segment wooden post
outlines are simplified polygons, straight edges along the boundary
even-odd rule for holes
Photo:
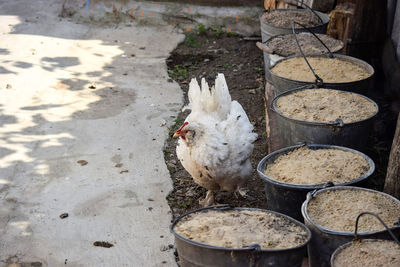
[[[265,91],[265,107],[266,127],[267,149],[268,154],[272,152],[281,148],[281,144],[279,136],[277,118],[277,114],[270,109],[273,100],[275,96],[275,90],[273,86],[273,85],[268,82],[266,82]]]
[[[391,149],[388,165],[384,188],[384,192],[389,194],[399,199],[400,199],[400,112],[397,121],[397,125]]]

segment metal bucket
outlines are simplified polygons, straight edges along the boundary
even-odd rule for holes
[[[370,99],[362,95],[358,95],[372,102],[376,106],[377,112],[372,116],[366,119],[350,123],[344,123],[340,120],[336,120],[335,122],[314,122],[301,120],[288,117],[279,112],[276,106],[276,103],[279,98],[297,91],[311,89],[309,88],[302,88],[287,91],[275,97],[272,102],[272,110],[277,113],[278,135],[281,139],[278,143],[280,144],[282,148],[295,145],[302,143],[326,144],[342,146],[352,148],[364,152],[366,151],[369,137],[372,130],[373,120],[378,112],[379,110],[378,105]]]
[[[400,250],[400,242],[391,231],[389,228],[377,214],[369,212],[363,212],[357,216],[355,225],[354,240],[348,243],[346,243],[335,250],[331,257],[330,264],[331,262],[331,267],[343,267],[336,263],[339,255],[354,244],[356,244],[353,242],[364,243],[371,243],[373,242],[374,247],[378,247],[383,243],[392,243],[392,244],[397,246],[398,245]],[[358,237],[358,223],[361,216],[363,216],[364,215],[371,215],[377,218],[384,226],[389,233],[393,239],[394,241],[389,240],[373,239],[366,239],[360,240]],[[368,251],[365,252],[368,253]]]
[[[362,60],[349,56],[338,54],[334,54],[334,57],[344,61],[348,61],[361,67],[368,72],[370,76],[364,79],[358,81],[335,83],[323,83],[322,85],[318,85],[319,87],[323,87],[348,91],[359,93],[366,93],[370,86],[372,78],[374,74],[374,68],[366,62]],[[286,92],[292,88],[296,88],[307,85],[314,85],[317,83],[315,81],[311,82],[307,82],[303,81],[288,79],[277,75],[271,72],[272,66],[269,71],[270,72],[272,82],[275,87],[278,94]],[[290,58],[299,57],[303,57],[300,55],[295,55],[278,60],[275,65],[281,62]],[[324,57],[329,58],[329,55],[323,54],[324,55],[318,54],[320,55],[309,55],[306,57]]]
[[[200,209],[186,213],[175,220],[171,227],[171,231],[174,235],[181,267],[207,267],[221,267],[225,266],[229,267],[254,266],[301,266],[304,254],[306,253],[306,246],[311,238],[311,234],[308,228],[303,224],[285,215],[271,211],[251,208],[234,208],[227,206],[215,206]],[[307,241],[303,244],[297,247],[286,249],[277,249],[265,250],[261,249],[259,245],[255,244],[245,248],[236,249],[214,246],[201,243],[185,238],[174,231],[175,225],[186,216],[193,213],[206,211],[211,209],[220,211],[233,210],[256,210],[281,216],[300,226],[307,231]]]
[[[308,192],[318,189],[321,189],[328,185],[333,185],[332,183],[305,185],[291,184],[280,182],[268,176],[264,172],[269,164],[271,164],[280,156],[288,153],[303,146],[306,146],[311,149],[337,149],[350,152],[361,155],[369,164],[369,170],[359,178],[340,185],[359,185],[371,176],[375,169],[375,165],[371,158],[358,151],[344,147],[328,145],[314,144],[303,144],[301,145],[293,146],[281,149],[269,154],[260,161],[257,167],[258,176],[264,181],[265,191],[268,209],[285,214],[299,221],[304,221],[301,212],[301,205],[305,200]]]
[[[282,36],[289,35],[293,36],[293,34],[282,34],[274,36],[273,36],[264,42],[264,47],[265,45],[267,49],[264,50],[261,48],[259,49],[263,50],[266,77],[268,77],[268,81],[272,83],[270,68],[275,65],[278,61],[287,57],[288,56],[283,56],[279,54],[275,54],[270,48],[268,48],[268,43],[272,41],[273,39],[278,38]],[[342,42],[342,45],[337,47],[331,48],[330,52],[334,53],[339,53],[340,55],[342,51],[344,46]],[[293,55],[292,56],[296,55],[300,55],[300,51],[299,51]],[[330,53],[327,51],[323,52],[321,52],[321,54],[325,54]],[[309,38],[314,38],[311,33]]]
[[[321,194],[327,191],[336,190],[349,190],[347,189],[361,190],[373,192],[385,195],[400,203],[400,201],[390,195],[377,191],[368,189],[349,186],[337,186],[324,189],[317,191],[308,193],[306,201],[302,205],[301,210],[305,223],[310,229],[312,233],[312,238],[308,246],[309,266],[312,267],[330,267],[330,259],[333,252],[340,246],[351,241],[354,236],[352,232],[347,232],[335,231],[324,228],[314,223],[309,216],[307,209],[309,201],[316,195]],[[380,231],[370,232],[362,232],[358,234],[360,237],[364,238],[383,239],[390,240],[392,236],[385,230]],[[396,226],[390,228],[393,233],[398,236],[400,233],[400,226]]]
[[[352,245],[354,241],[347,243],[337,248],[332,255],[330,262],[331,266],[332,267],[343,267],[336,264],[335,263],[336,260],[339,254],[346,249]],[[393,241],[391,241],[379,239],[364,239],[358,242],[373,242],[377,245],[375,246],[379,246],[379,242],[389,242],[396,243]]]
[[[266,12],[287,12],[294,9],[275,9],[273,10],[264,10],[259,16],[260,23],[261,27],[261,34],[263,43],[272,37],[277,35],[286,34],[291,34],[293,29],[289,28],[277,27],[267,23],[262,19],[262,15]],[[313,11],[321,18],[322,24],[312,27],[308,28],[315,33],[321,33],[325,34],[327,30],[327,26],[330,20],[329,16],[321,12],[317,11]],[[268,66],[270,66],[269,61],[269,54],[263,51],[265,68],[265,73],[267,81],[272,81],[271,76],[269,72]],[[297,32],[302,32],[307,31],[307,29],[299,28],[294,30]],[[312,12],[307,9],[296,9],[296,11],[305,12]]]

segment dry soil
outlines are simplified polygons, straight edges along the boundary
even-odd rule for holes
[[[275,54],[285,57],[290,56],[297,54],[301,54],[299,48],[292,34],[276,36],[266,43],[267,46],[273,50]],[[328,53],[327,49],[310,33],[300,33],[296,35],[302,50],[305,54],[311,54]],[[330,50],[332,52],[336,52],[343,48],[343,42],[335,39],[327,35],[323,34],[316,34],[322,41]]]

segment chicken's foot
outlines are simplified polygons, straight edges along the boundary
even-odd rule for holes
[[[240,188],[238,189],[233,193],[237,200],[240,197],[237,195],[243,196],[241,197],[246,198],[247,196],[247,192],[249,191],[243,188]]]
[[[203,207],[205,207],[213,205],[215,201],[214,193],[215,192],[210,190],[208,191],[207,192],[206,196],[203,200],[199,200],[199,204]]]

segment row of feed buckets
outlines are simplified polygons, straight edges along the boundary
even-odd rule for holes
[[[176,231],[176,226],[194,214],[212,211],[223,212],[234,210],[258,210],[249,208],[237,208],[226,206],[214,206],[193,211],[179,217],[171,226],[171,230],[175,237],[180,266],[302,266],[304,256],[308,257],[308,262],[310,267],[339,266],[344,266],[336,264],[335,257],[343,251],[352,246],[354,237],[363,239],[363,242],[376,242],[378,246],[382,240],[392,240],[400,237],[400,224],[388,225],[388,229],[369,232],[336,231],[322,227],[308,215],[308,205],[316,196],[339,190],[364,191],[387,197],[400,205],[400,201],[388,195],[381,192],[361,187],[366,180],[370,178],[375,168],[374,162],[364,153],[372,127],[373,120],[377,112],[372,116],[364,120],[351,123],[345,123],[341,120],[327,123],[304,121],[287,117],[279,112],[276,108],[276,101],[281,97],[299,90],[307,90],[311,88],[325,88],[348,91],[362,94],[367,92],[374,70],[368,63],[352,57],[334,53],[333,57],[359,65],[370,74],[367,78],[357,81],[341,83],[322,83],[317,79],[315,83],[286,79],[270,72],[270,68],[275,64],[288,58],[302,56],[297,54],[286,57],[274,54],[266,45],[269,41],[277,36],[307,31],[325,34],[329,18],[326,14],[308,9],[295,10],[319,16],[321,22],[318,26],[308,29],[291,27],[287,28],[277,27],[268,23],[261,18],[265,12],[279,12],[284,16],[291,9],[278,9],[264,12],[260,16],[262,39],[262,44],[257,45],[264,50],[264,58],[267,82],[273,84],[275,91],[275,98],[272,102],[272,109],[276,112],[282,147],[263,158],[257,166],[258,175],[264,181],[268,210],[260,210],[266,213],[277,214],[287,220],[304,228],[308,235],[304,243],[296,247],[281,249],[265,249],[256,244],[250,244],[242,248],[235,248],[219,247],[189,239]],[[344,184],[334,185],[332,183],[303,185],[288,184],[275,180],[264,173],[268,165],[272,163],[279,157],[297,149],[305,145],[311,149],[321,149],[332,148],[355,153],[362,156],[369,165],[369,169],[360,177]],[[333,55],[322,53],[312,57],[327,57]],[[366,97],[361,96],[374,103],[378,111],[376,103]],[[375,216],[375,214],[359,214],[361,215]],[[400,208],[398,214],[400,223]],[[353,222],[356,226],[356,217]]]

